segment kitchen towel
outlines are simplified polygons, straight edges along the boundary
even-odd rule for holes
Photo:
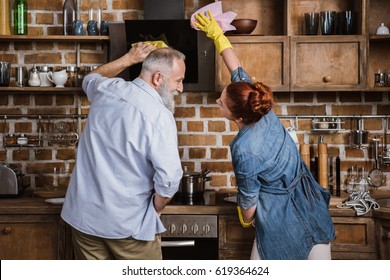
[[[376,199],[371,198],[368,192],[358,191],[350,194],[349,198],[341,205],[337,205],[337,208],[353,208],[355,211],[357,216],[361,216],[367,213],[372,209],[378,210],[380,208],[379,204],[374,200]]]
[[[224,13],[222,11],[222,1],[218,1],[205,6],[201,8],[194,13],[192,14],[190,23],[192,28],[199,30],[199,28],[194,25],[192,21],[195,21],[195,15],[199,13],[202,13],[208,16],[208,11],[210,11],[219,25],[223,31],[224,32],[232,30],[236,30],[236,28],[230,24],[234,19],[237,15],[237,14],[231,11]]]

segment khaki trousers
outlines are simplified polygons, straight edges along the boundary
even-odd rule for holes
[[[156,235],[156,239],[153,241],[142,241],[131,238],[117,239],[110,239],[102,238],[86,234],[72,228],[72,241],[76,260],[115,260],[113,259],[121,260],[162,260],[161,239],[160,235]]]

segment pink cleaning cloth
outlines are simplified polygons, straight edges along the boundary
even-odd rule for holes
[[[224,13],[222,11],[222,1],[217,1],[219,2],[214,2],[210,4],[203,7],[192,14],[190,23],[192,28],[199,30],[193,23],[194,20],[195,22],[195,15],[199,13],[202,13],[208,16],[208,11],[211,11],[215,19],[223,31],[224,32],[232,30],[236,30],[236,28],[230,24],[234,19],[237,15],[237,14],[231,11]]]

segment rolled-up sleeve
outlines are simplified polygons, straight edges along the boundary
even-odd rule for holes
[[[259,166],[257,157],[246,154],[247,155],[235,156],[234,159],[233,164],[235,172],[238,189],[237,202],[240,207],[246,209],[250,208],[256,204],[258,200],[259,193],[261,186],[259,181],[257,177],[258,171]]]
[[[233,71],[231,75],[231,81],[234,82],[243,82],[252,83],[252,81],[248,74],[246,72],[242,67],[239,67]]]
[[[173,117],[172,120],[167,120],[167,124],[157,130],[151,145],[151,149],[148,154],[155,171],[153,179],[155,192],[163,197],[172,197],[178,190],[181,179],[183,174],[178,148],[177,131]]]

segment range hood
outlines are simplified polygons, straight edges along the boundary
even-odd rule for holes
[[[184,10],[184,0],[144,0],[144,19],[151,20],[151,19],[155,20],[166,19],[184,19],[185,15]]]

